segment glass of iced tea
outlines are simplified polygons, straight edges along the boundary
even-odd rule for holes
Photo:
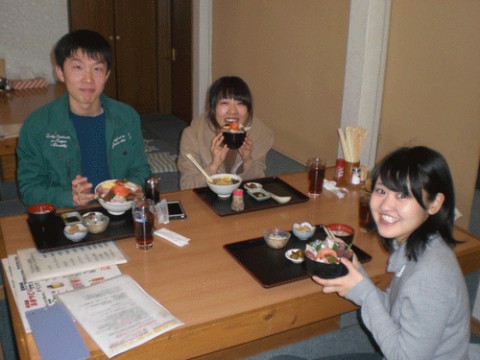
[[[359,191],[359,227],[361,231],[367,233],[371,231],[375,226],[372,215],[370,209],[369,203],[370,203],[371,192],[363,189]]]
[[[308,196],[312,198],[316,198],[322,193],[323,187],[323,183],[325,176],[326,164],[325,159],[318,156],[307,159],[307,163],[308,185]]]
[[[150,209],[153,202],[149,200],[143,198],[141,199],[136,199],[133,205],[132,210],[133,219],[134,227],[134,232],[136,243],[136,248],[146,250],[152,248],[153,244],[154,220],[154,216]]]

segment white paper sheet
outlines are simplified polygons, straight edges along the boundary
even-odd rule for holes
[[[63,277],[59,277],[47,280],[43,280],[32,282],[25,282],[22,270],[17,255],[10,255],[8,258],[2,259],[4,269],[12,291],[26,334],[31,331],[29,324],[25,315],[26,311],[47,307],[56,303],[56,294],[86,287],[98,282],[121,275],[121,273],[117,266],[108,266],[82,273],[74,274]]]
[[[48,279],[91,270],[103,267],[125,263],[128,262],[124,255],[114,242],[104,242],[84,246],[42,253],[35,248],[22,249],[17,252],[24,275],[26,281],[35,281]]]
[[[146,342],[159,335],[184,324],[175,317],[149,295],[128,275],[120,276],[80,290],[57,295],[57,297],[66,307],[108,357],[112,357]]]

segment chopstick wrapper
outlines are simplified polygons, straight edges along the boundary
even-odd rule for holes
[[[161,228],[161,229],[155,231],[154,234],[167,240],[177,246],[182,247],[189,244],[190,239],[175,232],[171,230],[165,228]]]
[[[342,199],[348,193],[348,189],[347,189],[343,187],[337,187],[335,181],[331,181],[324,179],[323,186],[323,188],[335,194],[338,199]]]

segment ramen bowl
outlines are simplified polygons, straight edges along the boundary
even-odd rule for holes
[[[242,178],[240,176],[232,174],[217,174],[210,177],[214,182],[207,181],[207,184],[211,191],[218,195],[218,197],[222,198],[226,198],[230,197],[234,190],[238,188],[242,182]]]

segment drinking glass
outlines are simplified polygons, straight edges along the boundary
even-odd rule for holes
[[[362,189],[359,192],[359,227],[362,232],[367,233],[371,231],[374,227],[374,223],[369,204],[370,202],[371,192]]]
[[[154,214],[150,211],[151,205],[151,201],[144,199],[136,199],[133,204],[132,211],[134,226],[134,232],[136,243],[136,248],[146,250],[153,247],[154,218]]]
[[[318,156],[307,159],[308,188],[308,196],[312,198],[316,198],[322,193],[323,187],[323,183],[325,176],[326,164],[325,159]]]

